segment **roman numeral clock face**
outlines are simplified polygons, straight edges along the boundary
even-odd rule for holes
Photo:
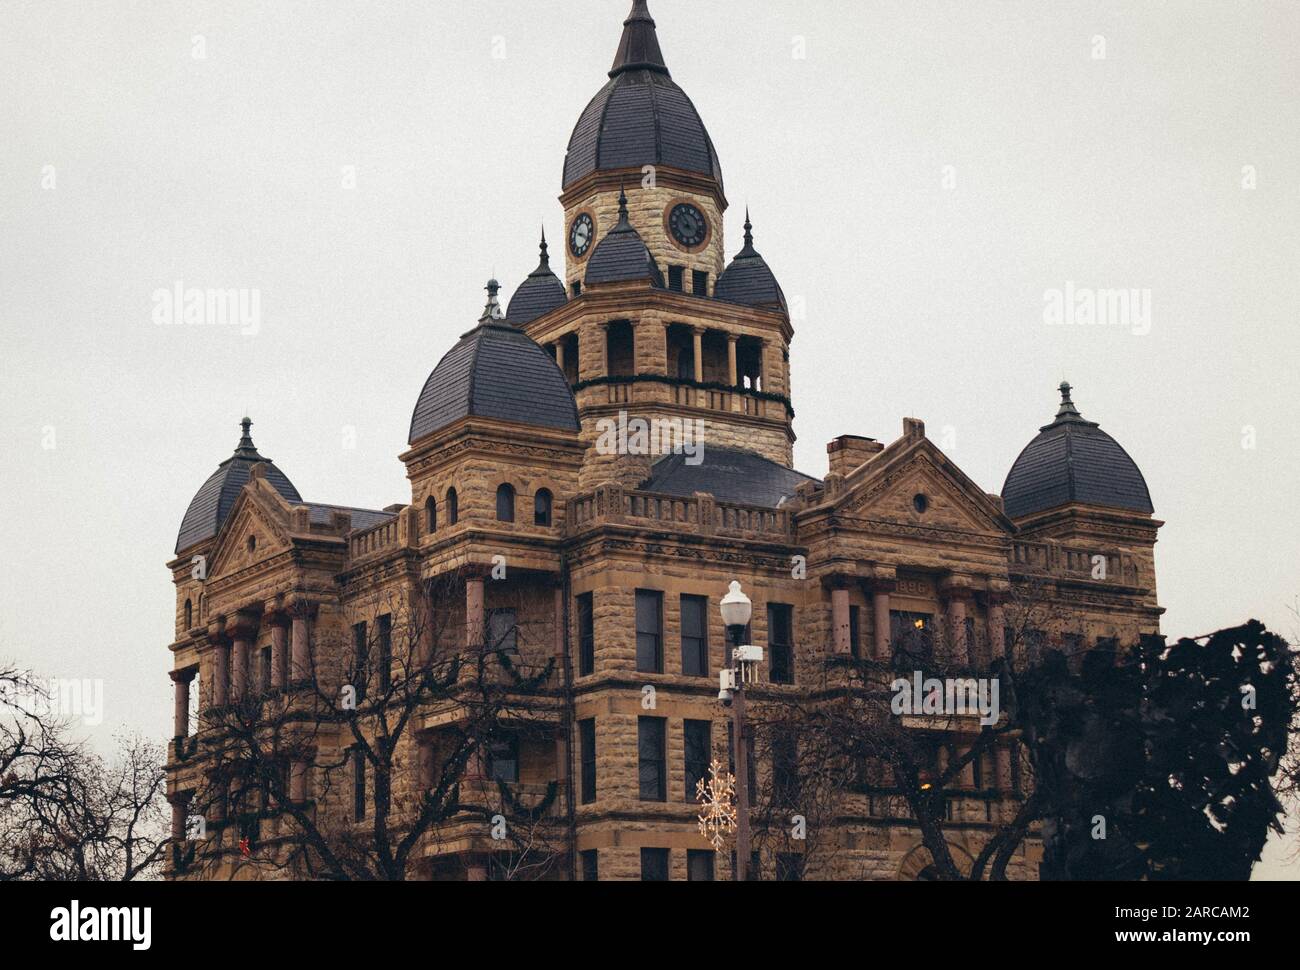
[[[569,243],[571,252],[575,258],[582,258],[588,251],[594,237],[594,224],[590,214],[582,213],[574,221],[571,228]]]
[[[669,227],[674,238],[678,244],[687,249],[694,249],[704,244],[708,236],[708,223],[706,218],[697,207],[688,203],[675,205],[669,216]]]

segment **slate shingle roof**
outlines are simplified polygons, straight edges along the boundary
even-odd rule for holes
[[[413,411],[409,440],[412,444],[462,418],[472,416],[495,418],[527,425],[577,431],[579,426],[576,402],[566,379],[547,352],[521,331],[499,320],[482,321],[447,353],[429,377]]]
[[[584,280],[587,285],[644,280],[649,281],[653,287],[663,288],[664,284],[662,273],[644,241],[629,222],[626,193],[620,193],[620,220],[596,247],[589,259]]]
[[[752,306],[786,309],[787,305],[782,289],[764,259],[754,248],[751,222],[747,212],[745,226],[745,246],[719,277],[715,285],[714,298],[729,302]]]
[[[526,279],[515,292],[510,301],[507,313],[507,321],[518,328],[525,325],[566,303],[567,297],[564,286],[550,268],[544,233],[540,244],[541,258],[538,266]]]
[[[266,481],[286,500],[293,503],[301,503],[301,497],[286,475],[268,459],[260,455],[251,440],[250,431],[252,422],[245,418],[243,424],[244,433],[233,456],[222,463],[203,485],[191,501],[183,518],[175,550],[177,554],[190,547],[216,536],[229,514],[240,492],[250,479],[250,469],[257,464],[266,464]]]
[[[654,23],[643,0],[637,0],[627,21],[608,83],[600,90],[583,112],[571,136],[564,171],[563,185],[565,189],[595,171],[652,165],[664,165],[713,177],[722,188],[722,172],[713,144],[693,103],[671,78],[660,51]]]
[[[754,453],[737,449],[704,447],[703,463],[694,466],[687,463],[687,455],[672,455],[664,457],[653,466],[651,476],[639,487],[645,491],[687,497],[699,492],[710,494],[718,501],[777,509],[784,499],[792,498],[798,486],[817,479],[786,467]]]
[[[1137,465],[1122,447],[1095,423],[1084,420],[1071,400],[1069,385],[1062,385],[1063,402],[1055,421],[1041,429],[1039,434],[1021,453],[1009,473],[1002,491],[1005,512],[1008,517],[1015,519],[1071,503],[1099,506],[1151,514],[1154,510],[1146,482]]]

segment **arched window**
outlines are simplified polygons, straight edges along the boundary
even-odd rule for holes
[[[425,522],[426,532],[430,534],[436,532],[437,526],[437,513],[436,500],[432,494],[427,499],[425,505]]]
[[[184,604],[184,629],[187,631],[193,627],[193,608],[192,601],[187,598]]]
[[[509,483],[504,483],[497,489],[496,500],[496,516],[498,521],[515,522],[515,489]]]
[[[458,497],[455,487],[448,490],[446,498],[446,512],[448,525],[455,525],[458,521]]]
[[[535,496],[535,526],[551,527],[552,522],[552,495],[550,491],[545,489],[539,489]]]

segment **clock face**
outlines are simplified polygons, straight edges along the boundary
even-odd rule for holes
[[[682,203],[673,208],[669,217],[669,224],[673,237],[683,247],[691,249],[701,246],[708,237],[708,223],[706,218],[698,208],[688,203]]]
[[[574,221],[571,228],[569,244],[572,254],[578,258],[584,257],[591,245],[594,235],[594,224],[590,214],[582,213]]]

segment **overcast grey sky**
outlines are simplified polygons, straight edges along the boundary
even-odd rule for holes
[[[125,726],[164,738],[169,732],[173,591],[165,565],[190,496],[237,443],[239,417],[251,413],[255,440],[310,500],[379,507],[410,499],[401,463],[412,406],[429,371],[481,311],[483,282],[494,272],[510,292],[535,265],[538,225],[561,240],[560,177],[570,129],[608,71],[630,0],[101,3],[3,0],[0,4],[0,438],[0,499],[7,517],[0,563],[0,652],[51,676],[105,680],[105,733]],[[986,490],[998,492],[1017,453],[1054,414],[1059,381],[1070,379],[1081,411],[1117,438],[1145,472],[1163,529],[1157,553],[1166,634],[1197,635],[1256,616],[1287,635],[1296,633],[1300,408],[1295,386],[1300,317],[1300,3],[1262,0],[903,0],[651,0],[668,66],[701,112],[721,157],[729,200],[727,249],[738,250],[745,203],[752,207],[757,244],[802,313],[792,353],[799,468],[824,475],[826,441],[848,432],[892,441],[905,415],[926,419],[931,436]],[[152,294],[175,285],[260,290],[260,329],[154,325]],[[1150,291],[1150,326],[1047,325],[1044,294],[1067,287]]]

